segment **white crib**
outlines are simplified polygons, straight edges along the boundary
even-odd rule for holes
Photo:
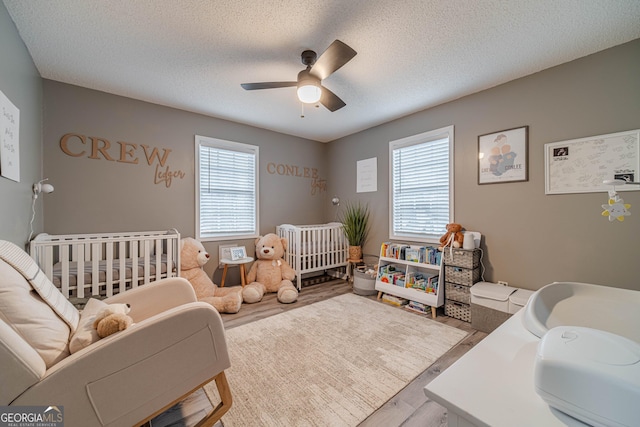
[[[287,239],[288,243],[285,249],[285,259],[296,272],[298,290],[301,290],[301,278],[302,274],[320,271],[347,265],[348,251],[348,242],[341,223],[330,223],[317,225],[294,225],[284,224],[276,227],[276,233],[279,237]]]
[[[179,276],[180,258],[180,235],[176,229],[165,231],[134,232],[61,235],[38,234],[30,243],[30,254],[47,276],[66,297],[72,300],[82,300],[92,296],[99,297],[107,297],[162,278]]]

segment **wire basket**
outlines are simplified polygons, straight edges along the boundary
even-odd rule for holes
[[[445,282],[445,297],[452,300],[467,304],[470,304],[470,287],[468,286],[457,284],[455,283]]]
[[[477,268],[479,264],[480,260],[480,250],[475,249],[471,250],[459,249],[451,249],[445,248],[443,252],[444,256],[444,264],[449,265],[461,267],[471,269]]]
[[[471,322],[471,318],[470,305],[454,301],[447,300],[445,303],[445,315],[467,322]]]
[[[471,269],[454,266],[450,266],[446,265],[445,268],[445,281],[468,286],[472,285],[480,280],[480,268]]]

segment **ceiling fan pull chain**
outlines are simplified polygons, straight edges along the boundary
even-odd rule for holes
[[[301,102],[300,105],[301,103],[301,113],[300,117],[302,118],[306,117],[304,115],[304,103]]]

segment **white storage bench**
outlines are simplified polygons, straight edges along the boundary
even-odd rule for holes
[[[494,283],[484,282],[478,282],[472,286],[470,290],[471,296],[471,326],[475,329],[488,333],[490,333],[520,309],[525,306],[533,291],[506,286]]]

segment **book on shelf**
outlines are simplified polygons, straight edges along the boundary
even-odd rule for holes
[[[381,246],[381,256],[388,258],[392,258],[419,263],[435,265],[440,265],[441,254],[436,247],[428,246],[421,246],[421,247],[389,242],[383,242]]]
[[[423,314],[430,312],[430,306],[427,305],[416,301],[411,300],[408,304],[404,306],[405,309]]]
[[[389,304],[396,306],[403,306],[408,304],[409,302],[408,300],[404,298],[398,297],[388,294],[384,294],[382,298],[382,301]]]

